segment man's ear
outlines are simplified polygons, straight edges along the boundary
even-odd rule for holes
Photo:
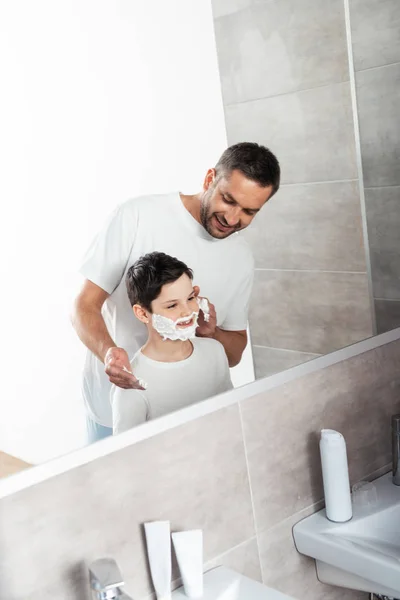
[[[145,324],[148,324],[150,320],[149,312],[139,304],[134,304],[133,309],[134,314],[138,320]]]
[[[204,180],[203,187],[204,190],[207,191],[214,181],[216,176],[216,172],[215,168],[212,168],[208,170]]]
[[[196,297],[199,296],[200,292],[200,290],[199,286],[194,286],[193,289],[193,291]]]

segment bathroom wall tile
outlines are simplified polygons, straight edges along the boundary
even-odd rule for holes
[[[208,570],[217,566],[221,565],[231,569],[257,581],[262,582],[261,570],[257,539],[254,538],[246,542],[211,561],[205,565],[205,570]]]
[[[256,1],[248,4],[245,10],[224,16],[215,20],[215,34],[224,104],[231,104],[349,80],[344,12],[343,2],[339,0],[304,0],[300,3],[295,0],[281,0],[273,2]]]
[[[213,18],[215,19],[236,13],[243,10],[247,8],[252,4],[253,0],[212,0],[212,8]]]
[[[340,83],[306,91],[298,92],[277,97],[227,106],[225,111],[227,134],[229,144],[245,141],[254,141],[267,145],[277,156],[282,166],[282,183],[301,183],[325,181],[356,179],[357,175],[353,124],[349,83]]]
[[[269,586],[300,600],[367,600],[368,595],[364,593],[323,584],[318,581],[316,573],[315,561],[298,553],[295,547],[292,532],[292,528],[296,523],[312,513],[314,508],[294,515],[290,518],[271,529],[263,532],[259,535],[259,544],[264,583]]]
[[[396,0],[350,0],[350,16],[353,48],[354,64],[356,70],[364,69],[400,62],[400,3]]]
[[[343,271],[366,271],[366,262],[362,227],[359,189],[356,180],[346,182],[324,183],[312,185],[297,185],[283,186],[261,211],[250,225],[243,233],[253,250],[257,268],[264,268]]]
[[[359,115],[361,148],[364,176],[365,187],[391,186],[400,184],[400,121],[398,117],[399,109],[400,63],[397,64],[356,73],[358,111]]]
[[[9,598],[21,600],[34,591],[37,598],[52,594],[58,600],[66,600],[72,597],[86,597],[82,588],[87,587],[87,566],[92,560],[104,556],[112,556],[117,560],[126,579],[126,587],[134,597],[140,598],[150,592],[141,523],[149,520],[170,519],[172,530],[202,527],[205,537],[205,561],[210,560],[254,536],[253,517],[238,407],[234,406],[217,412],[100,459],[2,500],[0,504],[0,530],[1,534],[0,581]]]
[[[252,351],[256,377],[257,379],[271,375],[316,358],[319,354],[312,354],[300,352],[285,350],[277,348],[270,348],[259,346],[253,346]]]
[[[354,483],[391,462],[390,416],[400,410],[400,342],[394,342],[385,346],[303,377],[242,402],[241,407],[257,531],[263,531],[320,500],[323,496],[319,449],[319,434],[321,429],[328,427],[342,432],[347,443],[351,483]]]
[[[256,270],[250,310],[250,326],[253,345],[265,346],[318,354],[323,354],[348,345],[372,335],[371,309],[369,299],[367,274],[291,271]]]
[[[378,333],[383,333],[390,330],[400,327],[400,301],[394,301],[378,299],[375,299],[376,320]]]
[[[373,287],[375,297],[400,300],[400,245],[399,241],[400,221],[400,186],[366,189],[365,194],[366,207]]]

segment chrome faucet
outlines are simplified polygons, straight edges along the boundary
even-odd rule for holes
[[[133,600],[120,589],[124,585],[124,580],[117,564],[115,560],[111,558],[103,558],[95,561],[90,565],[89,570],[90,585],[92,592],[92,596],[94,600]]]
[[[392,453],[393,467],[392,465],[393,482],[395,485],[400,486],[400,413],[392,416],[391,420],[392,436]]]

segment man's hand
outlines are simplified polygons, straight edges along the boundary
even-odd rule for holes
[[[105,367],[105,371],[109,378],[110,382],[119,387],[125,389],[135,389],[144,390],[144,388],[136,377],[132,374],[131,366],[127,352],[122,348],[112,347],[107,350],[104,361]]]

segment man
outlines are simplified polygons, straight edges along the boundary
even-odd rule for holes
[[[214,396],[232,388],[227,357],[223,346],[215,339],[195,337],[199,313],[205,299],[198,298],[199,288],[193,286],[193,272],[186,264],[174,257],[158,252],[154,252],[145,255],[129,268],[126,278],[127,293],[135,316],[147,329],[147,340],[131,361],[131,369],[145,390],[116,388],[112,396],[113,433],[117,434],[145,422]]]
[[[279,188],[280,168],[276,157],[266,148],[254,143],[240,143],[226,149],[215,167],[207,171],[202,191],[194,195],[186,195],[177,192],[161,195],[136,198],[118,206],[87,252],[81,271],[86,279],[74,305],[73,324],[81,340],[89,350],[84,370],[83,393],[89,417],[87,421],[90,442],[112,434],[112,416],[110,394],[112,384],[125,389],[142,389],[135,375],[129,372],[131,359],[146,339],[146,328],[134,318],[125,289],[125,277],[128,270],[140,256],[156,250],[177,257],[193,268],[202,293],[210,300],[210,318],[207,323],[201,316],[196,334],[201,337],[215,338],[223,345],[231,368],[239,363],[247,341],[246,329],[248,309],[254,270],[251,252],[245,240],[236,233],[249,225],[257,213]]]

